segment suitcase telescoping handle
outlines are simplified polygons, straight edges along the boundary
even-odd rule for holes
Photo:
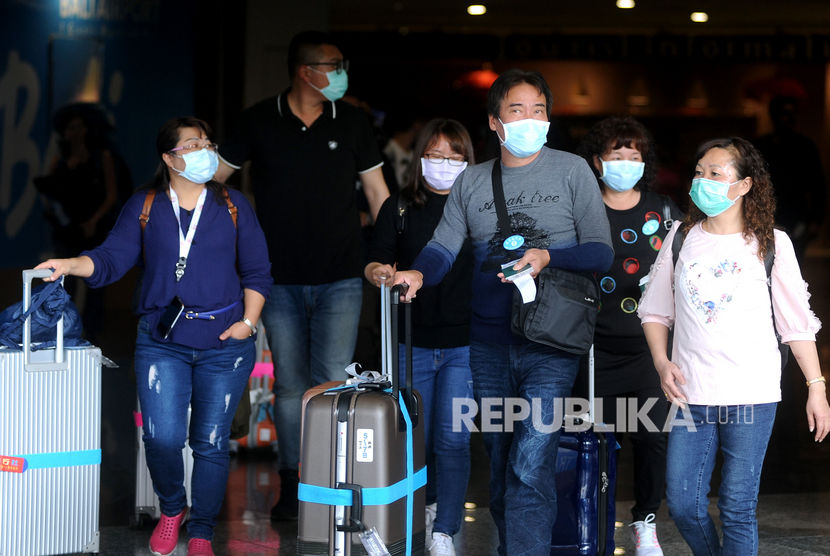
[[[64,342],[64,320],[62,314],[56,327],[56,345],[54,353],[54,361],[40,362],[32,362],[31,341],[31,315],[24,322],[22,335],[24,359],[24,370],[29,371],[47,371],[64,370],[68,368],[68,364],[65,359]],[[27,311],[31,305],[32,281],[36,278],[44,278],[49,276],[54,272],[49,269],[29,269],[22,271],[23,289],[23,312]],[[60,281],[63,283],[63,276]]]
[[[400,390],[414,427],[418,420],[419,409],[413,395],[412,376],[411,303],[399,300],[409,287],[405,284],[401,284],[390,287],[382,283],[381,288],[381,306],[382,364],[382,373],[390,377],[393,397],[397,399]],[[405,387],[400,389],[399,348],[400,340],[399,321],[398,314],[400,305],[404,306]]]

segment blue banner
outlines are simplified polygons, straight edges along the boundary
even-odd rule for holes
[[[15,31],[0,34],[0,217],[0,268],[31,267],[52,251],[53,221],[45,219],[43,198],[34,186],[34,178],[48,175],[60,149],[52,123],[53,114],[62,107],[75,102],[94,103],[110,126],[111,147],[135,186],[148,182],[158,162],[154,143],[159,126],[170,117],[193,114],[193,52],[197,47],[192,13],[196,6],[195,0],[165,2],[153,0],[3,0],[3,28]],[[71,190],[71,195],[84,200],[88,192]]]

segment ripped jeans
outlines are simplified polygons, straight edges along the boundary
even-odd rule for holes
[[[190,538],[212,539],[216,518],[221,508],[226,488],[229,465],[228,444],[231,424],[237,406],[254,364],[255,346],[253,337],[242,340],[228,339],[217,349],[196,349],[173,343],[162,343],[151,339],[147,323],[143,319],[139,322],[135,356],[135,368],[138,394],[143,420],[143,434],[147,463],[162,513],[169,516],[176,515],[187,506],[182,450],[188,437],[187,410],[191,407],[189,442],[194,458],[191,494],[191,512],[187,527]]]

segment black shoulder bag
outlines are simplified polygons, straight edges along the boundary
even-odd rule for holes
[[[518,289],[514,291],[512,307],[511,326],[512,331],[532,341],[547,345],[574,354],[586,354],[592,344],[599,304],[599,287],[593,275],[546,266],[535,279],[537,291],[535,301],[524,304]],[[497,158],[492,171],[492,189],[500,230],[506,239],[512,232],[505,199],[501,173],[501,161]]]

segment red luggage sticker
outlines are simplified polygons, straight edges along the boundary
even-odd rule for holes
[[[21,473],[25,471],[27,467],[25,459],[20,457],[0,456],[0,472],[8,472]]]

